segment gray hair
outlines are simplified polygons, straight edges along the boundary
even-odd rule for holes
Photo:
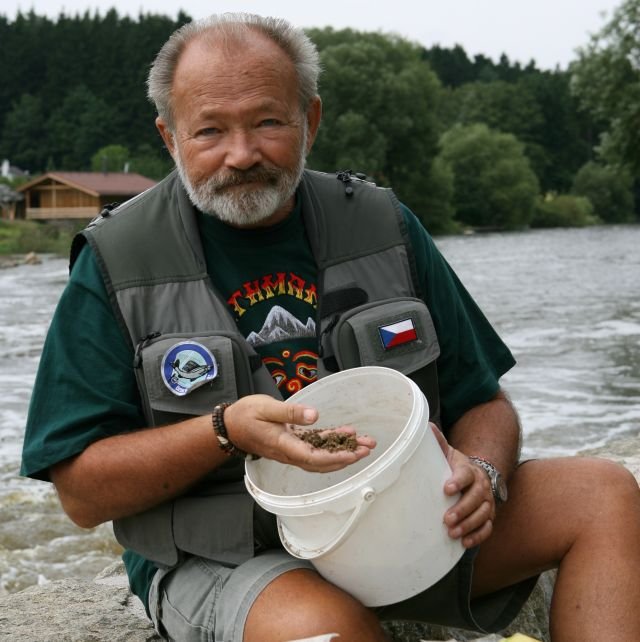
[[[319,55],[316,47],[304,32],[283,19],[268,17],[245,13],[226,13],[214,15],[185,24],[174,32],[160,50],[155,59],[150,70],[147,82],[149,99],[155,104],[158,114],[172,130],[174,126],[174,116],[172,102],[172,89],[174,73],[181,55],[187,44],[197,37],[203,35],[226,47],[230,43],[246,37],[247,33],[253,31],[264,35],[280,47],[292,61],[296,72],[298,84],[298,93],[301,109],[305,111],[313,97],[317,96],[317,86],[320,69]]]

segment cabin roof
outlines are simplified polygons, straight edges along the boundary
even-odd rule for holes
[[[24,184],[17,188],[19,192],[23,192],[47,180],[53,180],[69,186],[94,196],[107,196],[111,195],[126,196],[134,196],[155,185],[156,181],[136,173],[114,172],[60,172],[56,171],[46,173]]]

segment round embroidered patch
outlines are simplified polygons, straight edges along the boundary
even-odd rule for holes
[[[177,396],[184,396],[216,377],[218,373],[218,364],[212,353],[202,344],[192,341],[186,341],[175,344],[163,356],[161,367],[162,380],[169,389]]]

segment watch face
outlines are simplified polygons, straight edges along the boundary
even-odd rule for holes
[[[506,502],[508,495],[506,483],[500,474],[498,475],[494,485],[496,499],[497,499],[501,502]]]

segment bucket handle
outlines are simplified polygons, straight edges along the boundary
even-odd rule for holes
[[[333,539],[324,545],[309,549],[292,545],[287,536],[287,528],[279,518],[277,524],[280,538],[285,549],[293,556],[300,559],[312,559],[328,553],[332,551],[340,545],[352,531],[356,525],[360,517],[365,513],[376,497],[376,493],[374,489],[368,486],[361,489],[360,494],[360,500],[353,510],[346,523]]]

